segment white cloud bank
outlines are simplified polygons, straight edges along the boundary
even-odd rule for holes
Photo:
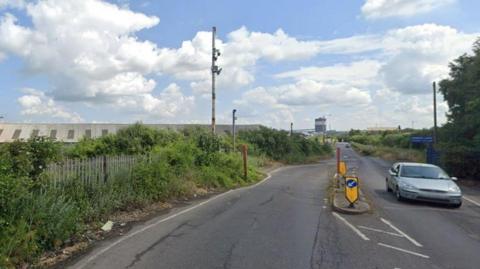
[[[368,19],[378,19],[390,17],[409,17],[418,14],[427,13],[435,9],[454,3],[457,0],[367,0],[364,4],[361,9],[363,15]]]
[[[53,110],[64,102],[82,102],[91,105],[106,105],[122,111],[162,119],[175,119],[181,114],[191,116],[198,95],[208,95],[210,91],[211,32],[200,31],[190,40],[186,40],[177,48],[165,48],[147,40],[140,40],[135,33],[157,26],[160,18],[132,11],[127,8],[97,0],[43,0],[27,3],[17,0],[0,0],[0,7],[19,8],[31,19],[31,26],[21,26],[13,15],[6,13],[0,17],[0,58],[15,55],[24,60],[26,70],[32,74],[46,75],[51,84],[51,89],[38,95],[27,94],[19,99],[24,115],[44,114],[37,104],[45,104]],[[331,40],[313,40],[303,41],[290,36],[280,29],[272,33],[255,32],[242,27],[228,34],[224,40],[217,39],[217,45],[222,53],[218,63],[224,70],[218,78],[219,92],[234,88],[251,88],[234,103],[248,108],[251,113],[260,113],[263,108],[271,113],[265,116],[267,123],[291,119],[305,107],[326,107],[340,106],[347,101],[363,108],[365,113],[373,111],[373,106],[378,106],[381,93],[386,92],[405,95],[401,101],[412,102],[411,96],[430,92],[431,81],[446,77],[448,70],[448,62],[469,50],[478,33],[467,34],[448,26],[433,24],[422,24],[388,31],[382,34],[359,35]],[[307,66],[275,75],[277,82],[270,86],[254,87],[258,64],[276,64],[281,62],[310,60],[319,55],[331,55],[342,54],[343,63]],[[390,10],[394,5],[398,14],[407,14],[410,9],[423,10],[436,8],[440,2],[444,4],[450,1],[376,1],[368,0],[362,10],[367,18],[379,18],[385,15],[394,16]],[[187,82],[195,95],[187,95],[175,82],[162,90],[157,89],[157,80],[163,78]],[[54,114],[67,113],[63,118],[75,118],[75,114],[60,108]]]
[[[76,123],[85,121],[76,113],[67,111],[65,108],[55,103],[55,101],[48,97],[42,92],[31,88],[23,89],[24,95],[17,99],[18,102],[22,108],[22,115],[37,116],[50,117],[56,119],[64,120],[68,122],[72,122]]]
[[[369,59],[336,64],[328,66],[311,66],[277,74],[276,78],[292,78],[296,80],[309,79],[333,84],[338,83],[344,83],[359,87],[371,88],[379,85],[404,94],[423,94],[430,93],[430,86],[433,81],[442,79],[448,76],[448,63],[458,56],[471,51],[472,45],[480,33],[463,33],[451,27],[434,24],[423,24],[387,31],[384,35],[371,36],[371,42],[377,44],[378,49]]]
[[[0,51],[21,57],[25,62],[27,71],[32,74],[45,74],[53,84],[48,94],[54,101],[83,102],[93,104],[105,104],[116,105],[127,100],[137,100],[136,110],[140,113],[150,113],[162,117],[173,117],[174,107],[182,106],[186,99],[190,105],[194,98],[190,96],[184,96],[178,88],[164,92],[157,96],[152,93],[156,87],[156,81],[146,76],[159,72],[165,64],[162,57],[166,50],[158,49],[156,45],[148,41],[141,41],[135,36],[135,32],[155,26],[160,22],[158,18],[131,11],[106,2],[91,0],[78,1],[56,0],[46,0],[24,5],[25,11],[32,20],[32,27],[20,26],[13,15],[7,13],[0,20]],[[27,109],[25,115],[30,115],[36,112],[41,113],[40,109]],[[33,100],[31,96],[26,96],[21,104],[29,105],[28,100]],[[177,98],[168,98],[174,93]]]

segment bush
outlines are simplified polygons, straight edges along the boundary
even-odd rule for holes
[[[290,137],[288,132],[262,127],[258,130],[242,131],[239,134],[239,138],[245,141],[250,145],[249,150],[249,154],[260,155],[264,155],[278,161],[284,161],[288,163],[299,163],[306,162],[311,157],[319,157],[331,154],[332,150],[328,144],[320,144],[317,139],[309,139],[300,134],[295,134]]]

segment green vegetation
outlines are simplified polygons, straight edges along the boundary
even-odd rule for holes
[[[329,144],[320,144],[318,137],[307,139],[300,134],[294,134],[291,138],[288,132],[261,127],[259,130],[251,131],[244,131],[239,133],[239,138],[245,141],[251,145],[250,150],[254,155],[259,155],[263,154],[272,159],[278,161],[282,161],[288,163],[303,163],[316,160],[322,157],[329,156],[333,152]]]
[[[414,149],[408,149],[383,146],[366,145],[353,142],[352,144],[353,148],[362,154],[368,156],[374,156],[379,157],[386,160],[395,161],[404,161],[421,162],[425,162],[425,154],[423,151]]]
[[[97,139],[85,139],[72,146],[65,146],[45,138],[33,138],[25,142],[17,141],[13,143],[0,145],[0,268],[7,268],[36,263],[40,255],[46,251],[59,249],[66,244],[77,241],[89,227],[98,227],[115,211],[141,207],[157,201],[167,201],[174,198],[190,197],[201,189],[221,191],[255,182],[262,177],[258,168],[270,159],[292,163],[306,161],[331,153],[330,147],[300,136],[289,137],[286,132],[263,128],[257,131],[241,132],[238,144],[248,143],[250,151],[248,178],[243,178],[243,165],[240,153],[233,151],[231,136],[213,136],[205,129],[187,129],[181,132],[149,129],[139,123],[116,133]],[[117,155],[120,154],[146,156],[134,166],[133,173],[120,173],[103,184],[85,184],[81,179],[68,176],[56,186],[52,186],[47,174],[43,172],[48,163],[60,161],[65,158],[86,158],[105,155]]]
[[[448,122],[439,130],[439,149],[441,150],[442,162],[447,169],[453,174],[459,177],[468,178],[478,178],[480,175],[480,74],[480,38],[473,44],[473,55],[464,54],[459,57],[450,64],[450,78],[442,80],[439,85],[439,90],[443,95],[449,107],[449,111],[447,115]]]
[[[343,137],[343,140],[351,142],[353,147],[362,154],[366,155],[379,157],[391,161],[402,161],[425,162],[425,146],[416,144],[410,145],[410,136],[418,136],[429,135],[429,130],[414,130],[408,129],[406,130],[374,132],[364,132],[357,130],[351,130],[347,136]]]

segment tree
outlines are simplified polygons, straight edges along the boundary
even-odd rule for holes
[[[448,121],[440,130],[440,147],[442,151],[442,162],[444,167],[451,173],[457,176],[469,178],[477,178],[480,174],[480,38],[473,44],[473,55],[464,54],[456,59],[449,65],[450,69],[450,77],[441,81],[439,90],[443,95],[449,107],[449,111],[447,115]]]
[[[462,145],[475,148],[480,150],[480,38],[473,44],[473,55],[464,54],[457,58],[449,65],[450,69],[450,78],[441,81],[439,90],[443,95],[449,107],[449,111],[447,115],[448,121],[446,128],[455,133],[452,135],[446,135],[447,143],[452,144]]]

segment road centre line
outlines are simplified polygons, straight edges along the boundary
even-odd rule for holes
[[[469,202],[475,205],[480,207],[480,202],[478,202],[472,199],[467,197],[464,195],[463,194],[463,199],[464,199]]]
[[[386,244],[382,243],[378,243],[378,245],[388,248],[396,250],[413,255],[428,259],[430,258],[429,256],[419,253],[400,248]]]
[[[80,269],[85,268],[85,266],[115,246],[128,239],[133,237],[162,223],[193,210],[202,206],[212,201],[222,197],[230,193],[235,192],[239,190],[243,190],[253,188],[258,186],[262,184],[272,177],[272,174],[279,171],[284,169],[286,167],[280,167],[268,173],[267,172],[267,177],[253,185],[235,189],[230,190],[212,197],[209,199],[190,207],[176,213],[146,226],[141,229],[126,235],[120,238],[111,244],[102,249],[98,251],[93,255],[91,256],[84,262],[75,268]]]
[[[337,218],[339,219],[350,228],[360,237],[364,240],[367,241],[371,240],[370,239],[353,225],[350,223],[344,218],[335,212],[331,213]]]
[[[400,237],[404,237],[403,235],[395,233],[389,232],[382,230],[368,227],[360,225],[356,227],[366,230],[388,234],[394,236]]]
[[[396,227],[389,221],[383,218],[380,218],[382,222],[383,222],[389,226],[398,233],[402,235],[407,239],[413,244],[418,247],[423,247],[422,244],[421,244],[411,237],[409,236],[405,233]]]

